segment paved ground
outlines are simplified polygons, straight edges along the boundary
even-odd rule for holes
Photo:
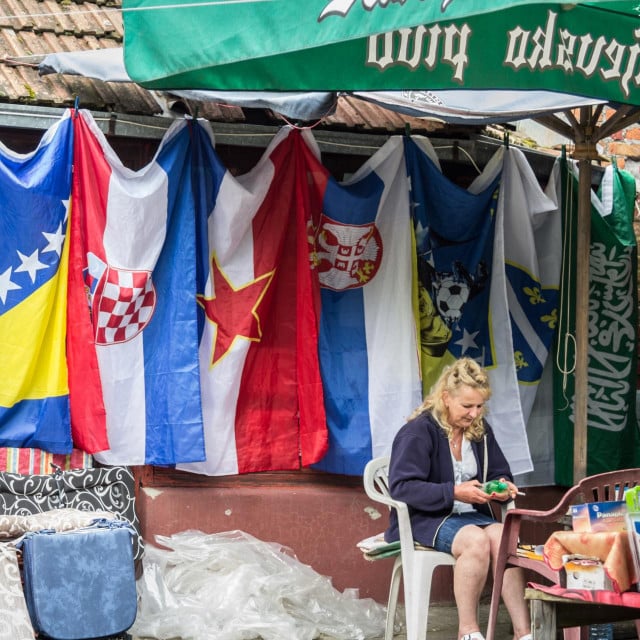
[[[431,605],[429,614],[427,640],[456,640],[457,636],[457,612],[454,606],[448,605],[437,606]],[[499,615],[496,631],[496,640],[512,640],[512,632],[510,620],[506,611],[501,608]],[[488,617],[489,604],[482,604],[480,608],[480,619],[481,629],[485,631]],[[404,640],[406,636],[402,632],[395,635],[394,640]]]
[[[430,607],[427,640],[457,640],[457,613],[455,607],[448,605],[435,606]],[[496,629],[496,640],[512,640],[512,630],[509,618],[505,608],[501,606]],[[613,640],[629,640],[636,637],[635,628],[633,622],[626,622],[613,624]],[[488,603],[482,603],[480,609],[480,621],[482,631],[486,629],[489,608]],[[394,635],[394,640],[405,640],[406,636],[402,631]],[[590,640],[602,640],[596,636],[591,636]],[[332,640],[331,638],[323,636],[320,640]],[[560,634],[558,640],[563,640]],[[384,640],[382,638],[369,640]],[[143,640],[137,638],[131,640]],[[285,638],[281,640],[289,640]]]
[[[427,640],[457,640],[457,613],[454,606],[432,606],[430,606]],[[499,611],[495,640],[513,640],[511,623],[505,608],[501,607]],[[630,622],[615,623],[612,630],[614,640],[629,640],[633,638],[637,638],[634,623]],[[480,618],[481,630],[486,630],[489,608],[488,603],[482,603],[480,609]],[[394,640],[405,640],[405,633],[399,633],[394,636]],[[589,640],[600,640],[601,636],[591,635]],[[558,635],[560,640],[562,636]]]
[[[457,640],[457,612],[454,606],[432,606],[429,613],[428,636],[429,640]],[[496,640],[512,640],[512,631],[510,619],[504,607],[500,607],[499,614],[496,630]],[[489,604],[482,604],[480,608],[480,625],[483,632],[486,630],[489,610]]]

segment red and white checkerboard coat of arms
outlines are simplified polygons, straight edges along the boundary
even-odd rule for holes
[[[320,222],[315,259],[319,274],[319,279],[322,286],[337,291],[361,287],[367,284],[377,273],[382,261],[383,247],[380,233],[374,223],[359,225],[347,225],[336,221],[322,214]]]
[[[156,294],[150,271],[136,271],[111,267],[93,254],[88,254],[88,266],[84,273],[94,329],[96,344],[107,345],[129,341],[139,334],[152,318],[156,302]]]

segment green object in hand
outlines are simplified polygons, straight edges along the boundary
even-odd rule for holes
[[[498,480],[493,480],[485,483],[484,488],[485,493],[489,494],[496,493],[502,493],[508,490],[508,483]]]

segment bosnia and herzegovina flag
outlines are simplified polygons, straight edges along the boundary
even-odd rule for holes
[[[74,120],[75,134],[73,199],[82,227],[78,240],[81,244],[80,285],[86,292],[84,312],[89,314],[98,361],[107,418],[109,448],[95,454],[98,460],[106,464],[147,464],[167,465],[204,459],[204,442],[199,383],[195,255],[195,213],[192,187],[192,153],[189,121],[175,122],[164,136],[153,160],[139,171],[133,171],[123,165],[88,112],[82,110]]]
[[[0,307],[0,446],[11,447],[39,448],[55,453],[69,453],[72,449],[67,368],[65,352],[68,254],[68,245],[65,241],[71,193],[73,138],[71,119],[68,114],[48,130],[35,151],[22,155],[0,147]]]

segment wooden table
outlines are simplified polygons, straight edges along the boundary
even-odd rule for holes
[[[533,640],[556,640],[556,631],[560,629],[606,623],[640,619],[640,608],[597,603],[555,596],[533,588],[526,588],[525,597],[530,604]],[[588,627],[581,637],[588,638]]]

